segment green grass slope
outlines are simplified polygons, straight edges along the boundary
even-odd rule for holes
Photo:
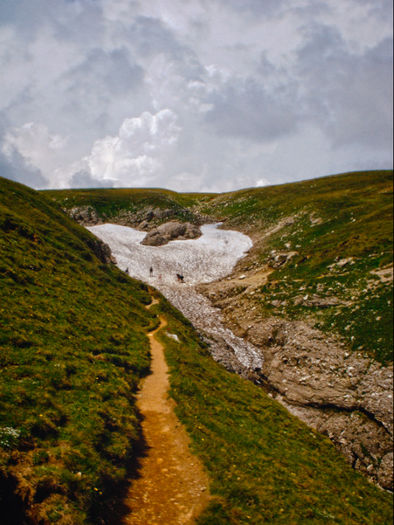
[[[91,234],[71,220],[44,196],[21,185],[0,178],[0,364],[0,521],[9,519],[9,523],[31,523],[79,523],[90,522],[114,489],[126,476],[126,466],[135,459],[137,442],[139,438],[139,422],[134,403],[138,380],[149,370],[149,343],[145,332],[157,321],[143,306],[151,301],[144,285],[126,277],[113,265],[105,264],[96,256],[98,241]]]
[[[352,349],[365,352],[384,364],[392,360],[393,336],[392,326],[393,312],[392,281],[383,280],[375,273],[393,266],[393,171],[374,171],[352,173],[272,187],[240,191],[219,196],[200,207],[201,211],[225,219],[227,227],[238,228],[252,235],[256,244],[251,256],[244,264],[252,263],[258,267],[271,266],[273,249],[276,254],[296,252],[288,261],[270,274],[267,284],[258,289],[250,302],[258,308],[262,317],[280,316],[292,319],[307,319],[318,328],[339,334]],[[282,221],[285,226],[266,238],[263,232]],[[331,305],[319,306],[322,301],[335,298]]]
[[[171,393],[177,404],[176,412],[192,437],[193,449],[202,459],[212,480],[211,486],[212,502],[198,521],[198,525],[281,524],[332,524],[361,525],[390,524],[392,520],[392,496],[371,484],[347,464],[328,439],[314,432],[274,401],[260,388],[234,374],[229,373],[211,359],[208,351],[193,329],[167,301],[163,300],[157,308],[168,319],[168,327],[161,334],[170,368]],[[168,337],[168,333],[178,335],[179,343]]]

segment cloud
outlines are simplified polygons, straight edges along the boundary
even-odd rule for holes
[[[295,130],[298,116],[297,92],[292,91],[291,86],[284,86],[274,93],[269,91],[260,83],[252,79],[239,80],[231,78],[222,89],[208,98],[208,103],[212,105],[212,109],[207,112],[205,121],[215,128],[217,133],[240,137],[257,141],[270,141]]]
[[[49,179],[52,171],[56,170],[61,161],[67,142],[65,138],[57,134],[51,134],[46,126],[42,124],[32,122],[28,122],[19,128],[14,128],[5,133],[2,143],[1,150],[6,159],[11,162],[15,158],[22,158],[24,163],[33,170],[38,170],[42,173]]]
[[[176,143],[181,130],[177,123],[177,118],[174,112],[169,109],[164,109],[154,114],[145,111],[138,117],[125,119],[120,128],[117,136],[108,136],[95,142],[90,155],[84,159],[91,175],[98,180],[106,179],[117,185],[143,186],[154,182],[165,156],[169,153]]]
[[[17,170],[36,185],[63,187],[70,185],[150,185],[187,190],[230,190],[244,185],[253,186],[264,180],[273,183],[326,174],[333,170],[349,170],[359,167],[392,166],[392,6],[390,0],[228,0],[180,0],[143,2],[136,0],[26,0],[8,1],[0,2],[0,69],[7,72],[0,85],[0,118],[4,125],[0,138],[3,168],[15,176]]]
[[[28,165],[20,154],[14,150],[11,155],[5,155],[0,151],[0,176],[22,183],[35,189],[42,189],[48,187],[48,181],[37,168]]]
[[[316,26],[303,48],[299,51],[298,74],[304,85],[304,102],[306,115],[325,132],[328,140],[337,148],[357,144],[364,147],[390,150],[392,142],[392,39],[385,39],[362,54],[356,54],[350,51],[338,32],[331,28]]]
[[[105,179],[95,179],[89,172],[85,171],[80,171],[73,174],[70,181],[70,186],[73,188],[98,188],[103,187],[107,188],[112,186],[112,181]]]
[[[3,151],[4,143],[4,136],[9,125],[0,113],[0,176],[25,184],[36,189],[44,188],[48,186],[48,181],[38,169],[28,164],[21,154],[14,148],[8,148],[8,151]]]

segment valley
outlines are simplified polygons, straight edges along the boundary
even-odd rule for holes
[[[243,259],[236,250],[237,243],[225,246],[238,262],[233,272],[229,264],[224,272],[220,265],[228,256],[212,259],[210,253],[198,252],[199,241],[176,241],[163,247],[165,264],[150,281],[208,337],[212,356],[228,369],[265,386],[269,394],[309,425],[328,436],[352,466],[385,488],[392,490],[393,380],[392,357],[392,234],[390,230],[392,172],[371,172],[329,177],[314,181],[258,190],[247,190],[219,195],[178,194],[156,190],[110,190],[59,192],[52,194],[57,198],[67,195],[66,209],[84,224],[100,223],[107,217],[117,223],[137,227],[141,231],[134,234],[142,241],[145,233],[170,220],[189,221],[199,225],[219,219],[225,222],[222,228],[233,227],[254,239]],[[131,266],[134,276],[146,281],[150,262],[146,260],[144,271],[139,270],[142,247],[134,246]],[[101,236],[110,246],[121,266],[126,269],[125,251],[116,250],[112,235]],[[253,360],[238,359],[234,350],[239,347],[252,349]],[[174,273],[188,271],[187,286],[177,286]],[[194,243],[197,251],[192,257],[181,256],[183,247]],[[155,267],[160,247],[150,247],[149,259]],[[93,226],[96,233],[115,227]]]
[[[141,480],[145,433],[137,401],[143,378],[149,376],[152,360],[149,339],[152,332],[163,347],[169,371],[169,392],[176,415],[188,434],[190,452],[201,461],[209,479],[210,501],[195,521],[198,525],[252,523],[392,523],[392,496],[376,485],[389,488],[389,439],[392,433],[388,390],[392,381],[391,334],[392,203],[392,172],[368,172],[323,178],[302,183],[222,194],[179,194],[162,190],[72,190],[39,192],[0,178],[1,307],[0,510],[8,523],[45,524],[118,523],[128,515],[125,506],[133,480]],[[194,224],[203,234],[190,240],[176,240],[160,246],[138,245],[146,233],[173,221]],[[110,238],[118,228],[128,227],[129,239],[123,230],[111,250],[85,227],[106,229]],[[171,257],[172,246],[190,246],[182,256],[180,247]],[[164,474],[172,459],[168,458],[160,469]],[[150,250],[150,258],[143,259],[141,250]],[[222,222],[220,229],[206,224]]]

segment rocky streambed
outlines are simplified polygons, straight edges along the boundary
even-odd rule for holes
[[[274,318],[262,320],[243,300],[238,288],[247,290],[261,281],[262,275],[245,275],[229,277],[236,264],[252,247],[252,239],[238,232],[218,229],[216,224],[208,224],[201,227],[201,237],[193,240],[174,240],[163,246],[152,246],[141,244],[147,234],[129,227],[103,223],[88,228],[110,247],[120,269],[160,290],[193,324],[208,341],[213,358],[228,369],[267,387],[270,394],[306,423],[328,436],[351,464],[386,489],[392,489],[392,404],[391,389],[393,377],[391,369],[381,367],[360,355],[348,354],[344,345],[301,322],[296,323]]]

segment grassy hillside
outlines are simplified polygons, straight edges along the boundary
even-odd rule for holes
[[[177,403],[177,413],[191,435],[194,449],[204,462],[212,480],[211,486],[212,502],[198,521],[198,525],[227,525],[271,523],[276,524],[293,524],[318,523],[355,525],[368,524],[389,524],[392,520],[392,497],[370,483],[347,464],[328,439],[314,432],[274,401],[262,390],[248,381],[226,371],[211,359],[208,351],[193,329],[169,303],[163,300],[157,308],[168,320],[168,328],[161,334],[170,368],[171,393]],[[180,343],[169,337],[168,333],[177,335]]]
[[[292,184],[236,192],[219,196],[200,208],[202,212],[213,214],[226,219],[226,227],[238,228],[252,235],[256,244],[251,256],[242,263],[243,267],[250,265],[272,269],[267,284],[255,290],[253,298],[249,297],[250,307],[259,308],[262,317],[280,316],[292,319],[307,319],[318,328],[337,333],[346,340],[350,348],[367,353],[382,363],[392,361],[393,336],[392,327],[393,311],[392,280],[382,279],[378,273],[392,268],[393,256],[393,171],[351,173]],[[284,226],[267,237],[264,232],[281,222]]]
[[[99,512],[108,495],[125,476],[127,464],[134,461],[136,444],[139,438],[139,421],[134,405],[134,396],[138,381],[149,370],[149,343],[145,333],[155,322],[154,317],[143,306],[150,302],[150,297],[143,285],[126,277],[113,265],[103,263],[94,253],[101,254],[98,242],[91,234],[58,211],[45,196],[18,184],[0,178],[0,320],[0,514],[4,520],[9,513],[10,523],[22,523],[22,516],[28,515],[34,522],[82,523],[94,511]]]

